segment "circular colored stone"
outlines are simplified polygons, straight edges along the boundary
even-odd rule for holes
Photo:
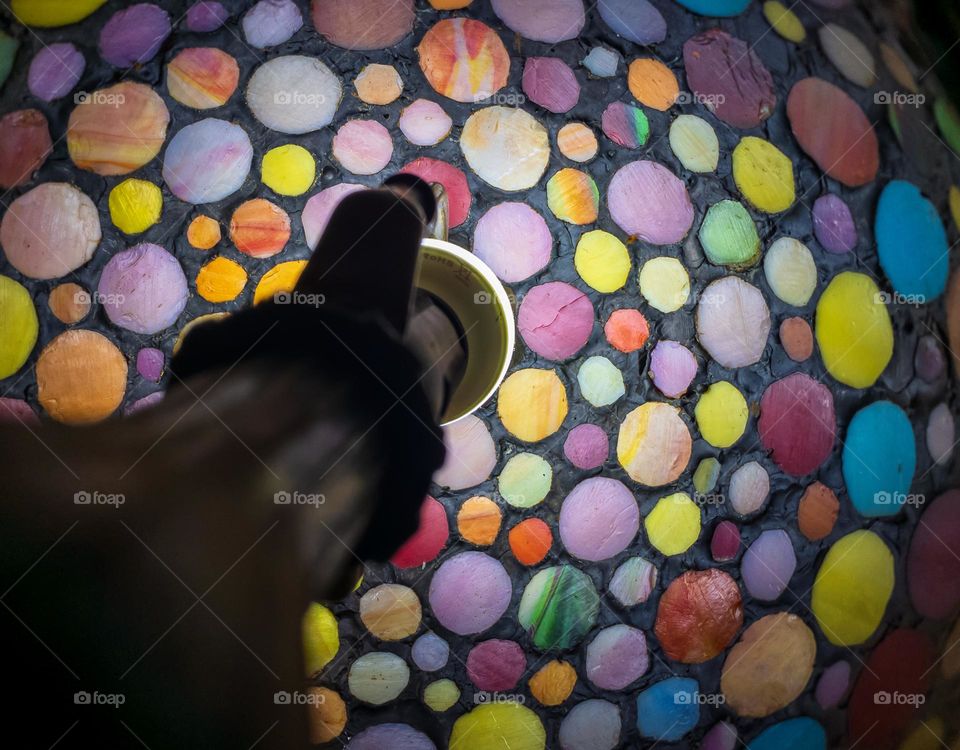
[[[559,58],[539,57],[528,57],[525,63],[522,79],[522,90],[532,102],[551,112],[561,114],[567,112],[577,104],[580,94],[580,86],[571,68]]]
[[[925,511],[913,534],[907,558],[907,580],[911,601],[915,609],[923,617],[941,621],[954,614],[960,599],[960,586],[958,582],[958,554],[960,550],[960,490],[950,490],[936,498]]]
[[[0,118],[0,188],[8,190],[30,181],[33,175],[45,162],[52,150],[52,143],[46,117],[37,109],[26,109],[11,112]]]
[[[77,23],[92,14],[104,4],[107,0],[73,0],[69,3],[65,3],[60,0],[11,0],[10,9],[19,22],[25,25],[45,28],[58,27]]]
[[[502,519],[502,512],[497,504],[488,498],[480,496],[470,498],[463,503],[458,511],[457,520],[458,531],[464,540],[477,546],[488,546],[494,543],[499,532]]]
[[[778,213],[786,210],[792,206],[796,198],[793,166],[791,160],[773,144],[761,138],[747,136],[742,139],[735,148],[732,155],[732,169],[735,182],[738,188],[750,204],[759,210],[769,213]]]
[[[604,46],[597,45],[592,47],[590,51],[582,61],[582,63],[592,75],[598,78],[611,78],[616,76],[621,60],[620,54],[616,51]]]
[[[670,556],[684,553],[696,542],[701,530],[701,510],[686,493],[679,492],[661,498],[644,520],[644,527],[650,544],[665,556]]]
[[[941,402],[931,411],[925,432],[927,450],[936,465],[947,465],[952,457],[955,444],[955,431],[954,418],[949,406],[945,402]]]
[[[159,382],[163,374],[165,362],[165,356],[162,350],[155,348],[143,348],[138,351],[136,359],[136,368],[138,373],[144,378],[153,382]]]
[[[385,168],[389,163],[393,153],[393,143],[388,130],[379,122],[371,120],[350,120],[341,125],[332,141],[332,154],[347,171],[355,174],[366,175],[376,174]]]
[[[817,648],[814,634],[801,618],[787,612],[780,612],[760,618],[746,629],[740,639],[729,652],[723,666],[720,685],[726,700],[726,707],[742,717],[765,717],[789,705],[801,694],[811,677]]]
[[[670,245],[683,241],[693,224],[694,212],[685,184],[661,164],[651,161],[640,160],[627,164],[615,173],[608,187],[607,200],[612,220],[625,232],[653,245]]]
[[[424,689],[423,698],[424,704],[434,712],[444,712],[456,705],[460,698],[461,694],[460,688],[452,680],[446,679],[440,679],[431,683]]]
[[[490,98],[506,85],[510,67],[510,58],[502,41],[495,31],[480,20],[459,17],[441,19],[427,31],[417,48],[421,68],[428,82],[435,91],[455,101],[476,104]]]
[[[398,99],[403,90],[403,82],[398,72],[393,66],[373,63],[364,67],[354,82],[358,98],[365,103],[373,105],[387,105]]]
[[[203,266],[198,273],[195,282],[197,293],[205,300],[215,303],[232,301],[241,293],[248,279],[247,271],[237,262],[222,256],[218,256]]]
[[[889,633],[873,650],[860,672],[847,705],[847,733],[849,737],[863,738],[864,746],[881,750],[894,750],[905,731],[916,723],[932,681],[935,664],[933,647],[927,635],[919,630],[897,629]]]
[[[78,83],[85,69],[85,58],[74,44],[66,42],[60,42],[43,47],[32,59],[28,73],[28,87],[32,95],[43,101],[51,102],[68,94]]]
[[[526,295],[520,305],[517,318],[517,326],[526,345],[542,357],[557,361],[565,360],[577,354],[588,341],[592,331],[595,317],[592,303],[583,292],[564,282],[555,281],[533,287]]]
[[[767,728],[757,735],[750,744],[751,750],[783,750],[787,749],[820,750],[826,750],[827,746],[826,732],[820,723],[811,718],[803,716],[782,721]]]
[[[753,599],[763,601],[775,601],[788,587],[797,565],[796,555],[789,535],[781,529],[770,529],[762,532],[745,552],[741,564],[741,577],[748,592]]]
[[[826,369],[837,381],[855,388],[867,388],[874,384],[888,364],[893,354],[893,330],[888,312],[879,289],[869,276],[848,271],[836,274],[818,300],[815,325],[816,337]]]
[[[550,154],[549,137],[545,127],[525,110],[498,106],[492,106],[476,111],[467,119],[460,137],[460,146],[467,161],[475,173],[485,182],[498,189],[509,192],[529,189],[535,186],[542,176],[547,166]]]
[[[696,314],[697,339],[712,358],[725,368],[732,369],[749,366],[759,361],[765,351],[771,323],[769,310],[762,293],[756,288],[738,277],[728,276],[710,283],[701,295]]]
[[[711,263],[739,270],[751,267],[760,259],[760,242],[755,223],[748,212],[741,203],[731,200],[723,200],[710,206],[699,229],[698,236],[706,256]]]
[[[741,392],[733,385],[726,381],[719,381],[710,385],[697,402],[694,413],[698,429],[702,437],[711,445],[718,448],[728,448],[737,442],[744,433],[749,415],[747,403]]]
[[[341,735],[346,726],[347,718],[347,712],[346,705],[342,697],[335,691],[324,687],[310,687],[308,693],[312,699],[308,705],[308,715],[310,738],[311,744],[322,744],[331,741]]]
[[[78,97],[78,103],[71,112],[67,126],[66,137],[69,155],[76,166],[106,176],[126,174],[144,166],[157,156],[166,137],[169,113],[161,97],[150,87],[140,83],[122,82]]]
[[[550,528],[543,520],[536,518],[531,518],[523,521],[512,528],[508,535],[508,539],[511,551],[518,562],[529,567],[540,563],[545,558],[553,543],[553,536]]]
[[[48,305],[53,316],[58,320],[68,325],[76,323],[86,317],[90,310],[91,304],[91,295],[80,285],[68,282],[60,284],[51,290],[48,299]]]
[[[531,695],[541,704],[549,707],[562,705],[570,696],[577,682],[577,672],[570,663],[558,660],[553,660],[548,662],[537,671],[530,679],[528,685]]]
[[[213,203],[229,196],[240,189],[250,171],[253,151],[249,137],[241,127],[221,119],[207,118],[186,126],[171,139],[163,158],[163,178],[171,192],[183,201],[194,204]]]
[[[539,717],[530,709],[516,702],[505,702],[480,705],[458,718],[454,724],[449,743],[450,748],[470,748],[470,750],[502,750],[506,748],[513,750],[544,750],[546,743],[546,733]]]
[[[126,389],[128,369],[126,359],[114,343],[101,334],[89,330],[73,329],[60,334],[47,344],[40,354],[36,364],[37,400],[49,416],[59,422],[72,425],[99,422],[114,413],[121,403]]]
[[[761,400],[758,428],[763,445],[778,466],[793,476],[801,476],[814,472],[832,453],[836,438],[836,421],[833,396],[829,388],[803,373],[794,373],[768,386]]]
[[[398,120],[398,127],[409,142],[418,146],[428,146],[435,145],[443,140],[450,133],[453,123],[452,119],[439,104],[425,99],[417,99],[402,110],[401,114]]]
[[[564,442],[563,449],[564,454],[568,461],[579,469],[588,470],[598,468],[604,464],[609,454],[609,442],[606,432],[599,426],[592,424],[580,424],[570,430]]]
[[[917,344],[914,361],[914,366],[918,376],[925,382],[929,384],[934,383],[944,375],[946,370],[946,360],[938,338],[931,335],[927,335],[920,338]]]
[[[672,677],[656,683],[642,691],[637,697],[637,728],[643,737],[665,742],[674,742],[679,740],[695,727],[699,719],[700,709],[698,681],[690,678]]]
[[[316,173],[316,163],[311,153],[301,146],[294,144],[288,144],[272,148],[264,154],[261,164],[261,181],[277,194],[285,196],[299,196],[306,192],[313,184]]]
[[[553,44],[575,38],[579,35],[586,21],[584,6],[582,0],[492,0],[492,6],[495,13],[507,27],[524,37],[531,40]]]
[[[365,189],[364,185],[341,183],[324,189],[312,196],[307,201],[301,213],[301,218],[306,243],[311,250],[315,250],[324,231],[335,209],[346,196]]]
[[[629,274],[631,263],[627,248],[618,238],[602,230],[595,230],[582,234],[577,243],[574,259],[576,269],[581,278],[592,288],[603,293],[611,293],[623,287]]]
[[[719,141],[713,128],[708,122],[694,115],[682,114],[671,123],[669,137],[670,146],[675,156],[688,171],[699,173],[708,173],[716,170],[719,158]]]
[[[843,646],[857,645],[869,639],[880,625],[894,586],[894,560],[890,550],[884,541],[872,531],[858,530],[846,535],[832,545],[818,571],[812,591],[811,608],[823,633],[832,644]]]
[[[673,581],[660,598],[655,626],[655,633],[667,657],[685,664],[698,664],[708,661],[723,652],[736,636],[743,623],[743,610],[740,589],[731,575],[714,568],[701,571],[686,571]]]
[[[419,515],[419,524],[415,533],[395,552],[389,561],[396,567],[402,569],[416,568],[435,560],[449,539],[449,526],[444,506],[433,497],[427,496],[421,505]]]
[[[838,661],[824,669],[817,683],[815,691],[815,697],[818,704],[822,709],[827,710],[837,707],[846,695],[850,685],[851,671],[850,663],[846,661]]]
[[[748,516],[758,511],[763,507],[770,495],[770,479],[769,475],[762,465],[755,461],[751,461],[742,465],[735,470],[730,478],[729,493],[730,504],[736,513],[742,516]]]
[[[359,701],[378,706],[397,699],[409,682],[410,671],[405,661],[395,654],[386,652],[370,652],[359,657],[351,664],[347,678],[350,693]]]
[[[893,515],[911,498],[910,491],[916,465],[916,441],[910,420],[900,407],[889,401],[875,402],[859,410],[849,424],[843,449],[843,473],[848,495],[856,510],[863,516],[874,517]]]
[[[818,278],[816,265],[810,250],[801,241],[788,237],[781,237],[770,246],[764,258],[764,271],[767,282],[776,296],[785,303],[798,307],[803,307],[808,303],[816,288]]]
[[[704,495],[711,492],[716,486],[720,473],[720,464],[718,460],[711,455],[699,461],[692,478],[697,495]]]
[[[804,41],[806,37],[806,31],[802,23],[793,11],[778,0],[767,0],[762,7],[765,18],[774,30],[783,38],[798,44]]]
[[[290,55],[271,59],[258,67],[250,78],[246,91],[246,102],[255,118],[267,128],[286,134],[302,134],[319,130],[332,122],[341,99],[342,89],[339,78],[321,61],[313,56]],[[402,0],[393,7],[404,4]],[[334,4],[326,1],[324,5]]]
[[[187,239],[191,246],[199,250],[207,250],[211,249],[219,243],[221,239],[221,231],[219,223],[214,219],[210,217],[202,215],[198,215],[191,222],[187,231]]]
[[[740,129],[756,128],[774,112],[777,99],[772,77],[753,48],[743,41],[719,29],[710,29],[688,39],[683,45],[683,56],[688,85],[700,101],[723,122]]]
[[[511,457],[504,466],[498,478],[498,490],[506,502],[516,508],[530,508],[542,502],[549,492],[552,479],[552,467],[544,458],[534,453],[520,452]]]
[[[148,181],[129,177],[111,189],[108,202],[111,218],[114,225],[126,234],[136,234],[144,232],[160,220],[163,202],[162,192],[158,186]]]
[[[611,346],[620,351],[627,353],[641,349],[649,338],[649,325],[640,311],[633,309],[619,309],[612,312],[604,328],[604,333]]]
[[[361,597],[359,605],[359,616],[364,625],[373,636],[382,640],[391,641],[401,640],[415,633],[419,627],[422,615],[420,602],[416,593],[409,587],[397,584],[382,584],[369,590]]]
[[[599,0],[598,7],[601,17],[614,33],[629,41],[642,45],[656,44],[666,39],[667,26],[663,17],[654,5],[646,0]]]
[[[474,233],[473,250],[476,256],[486,263],[501,280],[510,283],[523,281],[546,267],[550,260],[553,244],[553,239],[543,217],[527,204],[516,202],[505,202],[492,207],[478,220]]]
[[[209,47],[196,47],[182,50],[167,64],[167,87],[171,97],[185,106],[201,110],[219,107],[225,104],[236,90],[239,79],[239,66],[233,57],[220,49]]]
[[[805,319],[798,317],[792,317],[784,320],[781,324],[779,331],[781,343],[788,356],[795,362],[804,362],[812,356],[814,343],[812,330]]]
[[[39,321],[33,301],[28,290],[16,281],[6,276],[0,276],[0,380],[17,372],[27,360],[37,341],[39,330]]]
[[[599,208],[599,191],[593,179],[587,173],[571,168],[564,168],[552,176],[547,183],[547,203],[552,213],[560,220],[576,225],[590,224],[597,220]]]
[[[443,464],[433,476],[433,481],[440,486],[456,491],[476,486],[489,478],[496,463],[496,447],[485,422],[473,415],[468,415],[450,424],[443,427],[444,441],[447,453]]]
[[[108,317],[116,326],[141,334],[155,334],[173,325],[185,308],[189,292],[185,275],[177,259],[159,245],[143,243],[113,255],[101,273],[97,294]]]
[[[506,611],[512,596],[511,578],[498,560],[480,552],[469,551],[457,554],[444,561],[434,572],[429,589],[430,608],[437,620],[442,626],[459,635],[471,635],[481,633],[494,625]]]
[[[878,141],[872,125],[858,104],[839,88],[821,79],[812,77],[799,81],[792,87],[787,100],[787,113],[792,131],[800,146],[826,174],[849,187],[856,187],[869,183],[875,178],[879,164]]]
[[[214,0],[199,0],[190,6],[186,14],[186,25],[189,31],[207,33],[217,30],[224,24],[229,17],[230,13],[221,3]]]
[[[450,228],[455,228],[465,221],[469,213],[472,197],[464,172],[458,168],[444,161],[427,157],[419,157],[402,168],[401,172],[415,175],[429,183],[440,183],[446,192],[449,203],[449,216]]]
[[[647,115],[639,108],[622,102],[616,101],[608,105],[601,116],[601,126],[605,135],[617,145],[630,149],[636,149],[643,145],[647,142],[650,130]]]
[[[692,447],[692,441],[688,428],[680,416],[679,409],[668,404],[657,402],[647,402],[629,412],[619,428],[617,447],[618,461],[632,479],[641,484],[652,487],[664,486],[676,480],[685,469],[689,461]]]
[[[660,340],[651,353],[649,363],[649,372],[654,385],[668,398],[675,399],[684,395],[692,383],[697,371],[697,362],[692,352],[681,344],[673,341]]]
[[[383,750],[396,748],[400,750],[436,750],[435,744],[423,733],[406,724],[400,723],[385,723],[369,727],[355,735],[345,747],[348,750]]]
[[[799,530],[809,541],[818,541],[829,535],[833,529],[839,513],[839,502],[834,492],[828,487],[819,482],[815,482],[806,488],[798,504],[797,517]]]
[[[640,515],[636,500],[628,488],[620,480],[604,477],[592,477],[577,484],[564,500],[559,515],[559,533],[565,548],[573,557],[594,562],[611,558],[617,555],[629,546],[639,529]]]
[[[466,667],[468,677],[479,690],[490,692],[503,692],[513,690],[526,670],[526,659],[523,649],[514,641],[494,639],[482,642],[472,648],[467,656]]]
[[[289,217],[283,209],[271,202],[261,198],[246,201],[236,208],[232,215],[229,230],[231,240],[240,252],[255,258],[263,258],[270,257],[282,251],[290,237],[291,229]]]
[[[610,580],[608,591],[622,607],[632,607],[646,601],[656,585],[658,573],[656,567],[648,561],[640,557],[630,557],[617,567]]]
[[[570,564],[545,568],[536,573],[526,586],[519,604],[517,618],[536,648],[543,651],[568,649],[580,642],[593,626],[599,610],[599,597],[592,581],[589,576]]]
[[[156,55],[171,32],[171,24],[169,14],[157,5],[150,3],[137,3],[114,13],[101,28],[99,39],[99,51],[104,60],[115,67],[127,68],[150,61]]]
[[[244,14],[241,24],[247,44],[256,49],[263,49],[281,44],[289,40],[303,25],[302,15],[296,3],[291,0],[260,0]]]
[[[591,405],[599,408],[611,405],[621,398],[626,392],[622,373],[610,360],[602,356],[594,356],[586,359],[577,372],[577,379],[582,397]]]
[[[711,541],[711,555],[716,562],[726,562],[734,559],[740,551],[740,532],[736,524],[730,521],[721,521],[715,529]]]
[[[667,111],[675,102],[679,94],[679,86],[675,75],[662,61],[652,58],[638,58],[631,63],[628,70],[628,87],[632,95],[642,104],[660,111]]]
[[[886,185],[881,194],[877,207],[874,227],[879,261],[895,292],[906,297],[908,302],[924,304],[932,301],[944,293],[949,271],[949,251],[945,229],[935,206],[923,196],[915,185],[902,180],[893,180]]]
[[[424,671],[431,672],[440,670],[447,664],[450,650],[448,643],[434,633],[428,632],[416,639],[411,649],[411,658],[418,668]]]
[[[586,162],[591,160],[598,154],[599,146],[596,136],[590,127],[582,123],[574,122],[562,126],[557,134],[557,146],[563,156],[573,161],[580,162]]]
[[[377,50],[392,47],[412,31],[415,18],[414,0],[399,0],[386,6],[380,0],[312,0],[312,20],[317,31],[331,44],[351,50]]]
[[[526,442],[537,442],[555,433],[560,427],[568,411],[566,390],[555,371],[527,368],[512,373],[501,385],[498,393],[497,410],[499,418],[509,433]]]
[[[818,197],[812,208],[813,228],[816,239],[824,249],[831,253],[840,254],[853,250],[857,243],[858,237],[857,229],[849,208],[842,198],[831,192]]]
[[[877,77],[874,58],[868,47],[854,34],[837,24],[828,22],[823,24],[818,30],[819,41],[825,55],[848,81],[862,87],[871,87],[876,83]]]
[[[648,670],[649,662],[646,641],[642,631],[624,624],[618,624],[600,630],[586,648],[585,667],[587,677],[593,685],[600,689],[617,691],[622,690],[642,676]]]
[[[53,279],[72,272],[89,261],[101,239],[101,230],[96,207],[86,195],[74,186],[63,183],[43,183],[15,199],[9,206],[0,223],[0,243],[10,264],[23,275],[37,279]]]

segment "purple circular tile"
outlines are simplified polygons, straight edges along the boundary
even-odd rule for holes
[[[614,222],[625,232],[654,245],[668,245],[677,243],[684,239],[693,224],[694,212],[685,184],[664,166],[654,161],[639,160],[623,166],[614,175],[609,184],[607,195],[609,209]]]
[[[98,299],[112,323],[139,334],[154,334],[174,324],[186,305],[188,294],[187,282],[181,266],[174,256],[158,245],[143,243],[114,255],[104,267],[98,286]]]
[[[468,654],[466,665],[468,677],[479,690],[490,692],[506,692],[515,688],[526,670],[526,659],[524,651],[516,642],[507,640],[488,640],[473,647]]]
[[[678,398],[686,393],[697,373],[697,362],[692,352],[684,346],[675,341],[661,340],[653,349],[650,359],[650,373],[654,384],[667,398]]]
[[[523,299],[518,312],[518,327],[527,346],[542,357],[557,361],[568,359],[573,356],[587,343],[593,327],[594,311],[592,303],[583,292],[564,282],[550,282],[532,288]]]
[[[797,562],[793,545],[787,533],[779,528],[762,532],[746,551],[741,564],[741,574],[746,589],[753,598],[763,601],[775,601],[787,587],[796,568]]]
[[[637,534],[640,518],[638,505],[631,491],[619,480],[606,477],[592,477],[577,484],[564,500],[559,515],[559,533],[564,546],[570,554],[583,560],[598,561],[613,557],[627,548]]]
[[[136,364],[137,372],[144,378],[153,382],[159,382],[163,374],[165,361],[165,355],[160,349],[154,348],[143,348],[138,351],[136,359]]]
[[[429,589],[429,602],[434,615],[441,625],[460,636],[480,633],[494,625],[506,611],[512,596],[512,584],[509,576],[499,561],[483,553],[470,551],[458,554],[444,561],[433,575]]]
[[[85,57],[73,44],[64,42],[50,45],[41,49],[32,60],[28,74],[28,88],[34,96],[49,103],[66,95],[74,88],[80,79],[85,68]]]
[[[414,662],[421,670],[430,672],[442,669],[448,662],[450,649],[449,644],[443,639],[434,633],[428,632],[418,638],[414,643],[411,649],[411,656]]]
[[[558,58],[546,57],[531,57],[526,60],[522,77],[522,88],[529,100],[553,113],[561,114],[570,111],[577,103],[580,96],[580,86],[572,69],[564,62]]]
[[[188,9],[186,17],[187,30],[197,32],[212,32],[221,27],[229,17],[229,12],[221,3],[214,0],[199,0]]]
[[[842,254],[850,251],[856,246],[858,237],[856,227],[849,208],[845,202],[838,196],[832,193],[820,196],[815,202],[812,210],[814,234],[821,246],[829,252],[836,254]]]
[[[550,260],[553,244],[553,239],[544,218],[526,203],[504,202],[491,208],[478,220],[474,233],[473,252],[487,264],[500,279],[508,283],[523,281],[546,267]]]
[[[599,426],[592,424],[580,424],[570,430],[565,440],[563,448],[565,457],[576,467],[585,470],[597,468],[603,465],[609,456],[609,439],[605,431]]]
[[[99,36],[99,47],[102,58],[115,67],[126,68],[138,63],[145,63],[153,58],[171,32],[170,18],[166,11],[153,3],[140,3],[116,12],[104,25]]]
[[[642,676],[648,670],[649,660],[645,637],[641,631],[624,624],[618,624],[601,630],[587,647],[585,664],[587,677],[598,688],[608,690],[622,690]]]

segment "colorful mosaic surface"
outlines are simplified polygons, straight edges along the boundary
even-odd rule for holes
[[[314,741],[335,747],[419,750],[593,750],[660,745],[709,748],[941,747],[956,741],[950,682],[959,676],[960,500],[953,463],[956,399],[950,352],[960,351],[960,276],[950,276],[960,202],[960,120],[931,77],[908,60],[884,15],[838,0],[786,3],[742,0],[393,0],[279,0],[146,4],[13,0],[0,34],[0,248],[0,415],[81,424],[148,407],[162,396],[165,365],[187,324],[267,300],[292,287],[339,199],[400,170],[444,184],[451,201],[451,240],[474,250],[517,295],[518,348],[511,372],[491,405],[445,429],[449,455],[421,512],[420,530],[387,564],[372,566],[346,601],[311,605],[303,629]]]

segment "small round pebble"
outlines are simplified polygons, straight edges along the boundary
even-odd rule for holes
[[[432,146],[442,141],[449,134],[453,124],[452,118],[446,113],[440,105],[432,101],[424,99],[417,99],[402,110],[397,126],[409,142],[418,146]]]
[[[559,741],[561,750],[612,750],[619,745],[622,721],[619,707],[608,701],[600,699],[590,699],[577,704],[566,714],[561,722],[559,732]]]
[[[141,334],[155,334],[174,324],[186,305],[189,292],[185,275],[177,259],[163,248],[155,244],[143,243],[113,255],[102,271],[98,287],[98,296],[109,320],[119,327]]]
[[[849,208],[842,198],[832,193],[827,193],[817,198],[813,206],[812,212],[814,233],[817,240],[824,249],[835,254],[842,254],[853,250],[857,243],[858,237],[856,226]]]
[[[741,575],[746,589],[753,598],[762,601],[775,601],[787,588],[796,568],[797,562],[793,545],[788,534],[783,529],[770,529],[762,532],[747,549],[741,563]]]
[[[34,96],[46,102],[50,102],[67,95],[78,83],[85,69],[85,58],[73,43],[59,42],[44,47],[36,54],[31,62],[28,74],[28,88]]]
[[[374,63],[364,67],[354,82],[358,98],[365,103],[373,105],[387,105],[398,99],[403,90],[403,81],[394,66]]]
[[[162,350],[151,347],[145,347],[138,351],[136,359],[136,368],[138,373],[144,378],[153,382],[159,382],[164,371],[165,360],[165,356]]]
[[[525,203],[515,202],[506,202],[491,207],[478,221],[474,231],[473,251],[480,260],[484,261],[499,278],[508,283],[520,282],[544,269],[550,261],[553,245],[553,238],[544,218],[534,209]]]
[[[381,123],[371,120],[350,120],[339,128],[332,141],[332,154],[348,172],[363,175],[371,175],[381,171],[388,165],[393,153],[393,143],[389,132]]]
[[[34,173],[42,167],[53,149],[47,118],[38,109],[27,109],[8,113],[0,119],[0,188],[7,190],[23,184],[32,179]]]
[[[626,353],[642,349],[649,337],[649,325],[646,319],[639,310],[626,308],[613,311],[604,326],[604,333],[611,346],[617,350]]]
[[[530,101],[555,114],[564,114],[576,106],[580,96],[580,86],[572,69],[559,58],[547,57],[528,57],[525,62],[522,77],[522,89]]]
[[[260,0],[243,15],[241,25],[247,44],[256,49],[263,49],[281,44],[289,40],[303,25],[302,15],[294,0]]]
[[[568,461],[579,469],[586,470],[594,469],[603,465],[609,456],[609,440],[607,434],[600,426],[593,424],[580,424],[570,430],[564,442],[563,449],[564,454]]]
[[[347,678],[350,693],[359,701],[377,706],[382,705],[398,698],[409,682],[410,670],[406,663],[401,657],[389,652],[370,652],[359,657],[351,664]],[[356,739],[350,745],[355,745]]]
[[[198,0],[188,10],[186,16],[186,24],[189,31],[207,33],[219,29],[229,17],[229,11],[219,2],[215,0]]]
[[[447,664],[450,648],[446,641],[434,633],[428,632],[418,638],[413,644],[411,651],[411,656],[417,667],[424,671],[431,672],[440,670]]]
[[[559,530],[561,539],[568,552],[579,559],[594,562],[614,557],[628,547],[639,529],[640,515],[636,500],[628,488],[618,480],[606,477],[594,477],[578,483],[564,500],[559,513]]]
[[[637,149],[648,141],[650,130],[648,118],[642,109],[620,102],[613,102],[606,107],[601,117],[601,126],[604,133],[609,139],[619,146],[630,149]]]
[[[716,170],[719,158],[719,142],[713,127],[703,119],[694,115],[683,114],[677,117],[671,124],[669,132],[669,142],[675,156],[688,171],[699,173],[709,173]]]
[[[591,301],[583,292],[564,282],[555,281],[533,287],[525,296],[519,307],[517,324],[523,340],[534,352],[550,360],[561,361],[573,356],[588,342],[594,323],[594,310]]]
[[[246,92],[246,101],[255,118],[268,128],[285,134],[303,134],[321,129],[332,122],[340,102],[342,90],[339,78],[322,62],[316,58],[300,55],[288,55],[274,58],[259,66],[249,80]]]
[[[646,640],[642,631],[624,624],[617,624],[600,630],[586,648],[585,667],[587,679],[597,688],[616,691],[623,690],[642,676],[649,668],[649,661]]]
[[[622,372],[607,358],[599,355],[586,358],[577,373],[577,379],[581,394],[585,400],[593,406],[598,408],[608,406],[614,403],[624,395],[626,391]]]
[[[832,532],[839,513],[839,502],[833,490],[819,482],[814,482],[805,489],[798,505],[797,514],[798,529],[809,541],[818,541],[826,537]]]
[[[688,233],[693,223],[694,211],[685,184],[664,166],[656,162],[641,160],[627,164],[618,170],[610,181],[607,193],[607,202],[612,219],[625,232],[654,245],[670,245],[680,242]]]
[[[832,664],[823,670],[815,689],[815,699],[822,709],[829,710],[838,706],[845,696],[850,686],[851,667],[849,662],[841,660]]]
[[[157,5],[150,3],[137,3],[113,14],[102,27],[99,39],[99,51],[104,60],[115,67],[124,68],[150,61],[159,51],[164,42],[171,32],[171,22],[168,13]]]
[[[674,399],[682,396],[687,392],[697,373],[697,362],[692,352],[684,346],[674,341],[660,340],[651,353],[649,365],[649,371],[654,385],[668,398]]]
[[[582,163],[592,160],[598,153],[599,145],[595,134],[591,128],[583,123],[573,122],[561,127],[557,134],[557,146],[563,156],[573,161]]]
[[[795,362],[804,362],[812,356],[814,345],[813,333],[809,324],[805,319],[798,317],[792,317],[784,320],[780,325],[779,334],[781,343],[788,356]]]
[[[429,589],[430,607],[438,622],[447,629],[459,635],[471,635],[483,632],[494,625],[507,610],[512,596],[512,585],[510,577],[499,561],[481,552],[468,551],[460,553],[444,561],[433,574]]]
[[[729,490],[731,505],[736,513],[742,516],[747,516],[757,512],[764,506],[770,494],[770,479],[769,475],[762,465],[755,461],[750,461],[737,468],[731,476]]]
[[[469,415],[443,427],[444,442],[447,452],[444,462],[433,476],[433,481],[441,486],[457,491],[476,486],[489,478],[497,461],[496,447],[486,423],[474,415]]]
[[[529,452],[519,452],[510,457],[502,469],[498,478],[498,490],[505,501],[516,508],[529,508],[542,502],[549,492],[552,481],[553,472],[550,463],[540,456]]]
[[[633,607],[646,601],[656,586],[658,575],[657,569],[653,564],[641,557],[630,557],[617,567],[612,576],[608,588],[609,592],[623,607]]]
[[[526,656],[520,645],[513,641],[493,639],[474,645],[469,651],[466,662],[467,675],[473,684],[480,690],[490,692],[506,692],[515,688],[526,669]]]
[[[735,523],[725,520],[718,524],[711,539],[711,555],[716,562],[726,562],[734,559],[740,551],[740,531]]]
[[[186,126],[171,139],[163,157],[163,178],[171,192],[179,198],[189,203],[197,204],[217,202],[238,191],[249,174],[252,162],[253,150],[248,134],[239,126],[221,119],[207,118]]]

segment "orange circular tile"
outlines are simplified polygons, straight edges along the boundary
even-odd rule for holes
[[[604,333],[611,346],[622,352],[628,353],[642,348],[648,340],[649,334],[649,326],[647,321],[639,310],[631,309],[619,309],[612,313],[604,327]]]
[[[679,86],[675,74],[664,64],[657,60],[649,58],[639,58],[630,64],[628,72],[628,87],[635,98],[642,104],[660,111],[667,111],[676,101],[679,94]]]
[[[283,249],[289,239],[291,231],[290,219],[286,212],[278,206],[267,200],[258,198],[244,202],[234,211],[230,224],[230,237],[239,251],[256,258],[269,257],[278,253]]]
[[[202,215],[198,215],[191,222],[187,231],[187,239],[191,246],[200,250],[209,250],[219,243],[222,237],[220,225],[216,220],[210,217]]]
[[[540,563],[546,556],[550,549],[553,540],[552,533],[548,525],[542,520],[538,518],[530,518],[519,523],[511,529],[508,536],[511,549],[516,559],[523,565],[530,566]]]
[[[74,283],[63,283],[54,288],[50,293],[48,299],[48,304],[53,315],[61,322],[68,325],[77,323],[88,315],[91,305],[91,300],[89,292],[79,285]]]
[[[465,501],[461,506],[457,516],[458,531],[465,541],[478,546],[489,546],[495,541],[501,526],[502,512],[497,504],[489,498],[481,496],[474,496]]]
[[[237,262],[222,256],[218,256],[202,267],[196,278],[196,288],[199,295],[205,300],[215,303],[232,301],[241,293],[248,279],[247,271]]]

